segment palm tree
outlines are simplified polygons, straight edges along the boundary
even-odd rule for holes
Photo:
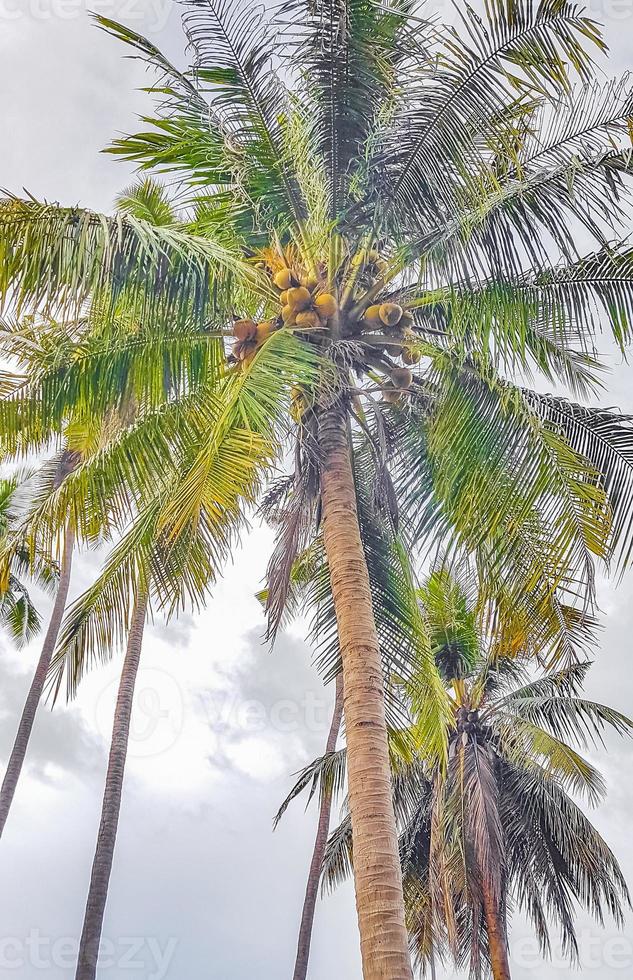
[[[316,836],[308,876],[300,924],[293,980],[305,980],[307,975],[317,898],[329,831],[333,796],[333,787],[323,781],[320,797]],[[335,752],[343,713],[343,695],[342,676],[339,672],[336,679],[336,688],[334,708],[326,742],[324,757],[332,757]],[[286,807],[282,806],[275,819],[275,827]],[[315,782],[312,793],[316,790]]]
[[[118,407],[122,388],[103,383],[122,372],[138,386],[143,418],[133,431],[136,466],[127,465],[126,478],[145,501],[168,469],[174,478],[162,500],[160,522],[176,540],[217,509],[217,488],[209,475],[226,440],[237,439],[249,457],[250,497],[258,496],[265,473],[294,439],[295,473],[278,490],[283,516],[269,582],[271,633],[276,631],[295,558],[321,518],[342,662],[356,895],[365,978],[411,978],[390,771],[380,629],[354,482],[358,445],[369,453],[374,504],[407,530],[407,548],[442,540],[448,548],[475,551],[491,591],[528,592],[537,611],[566,591],[592,603],[594,557],[630,558],[631,432],[625,419],[517,388],[506,376],[535,369],[583,396],[594,391],[597,365],[591,341],[603,319],[623,346],[629,339],[633,292],[633,255],[618,239],[628,187],[631,99],[628,81],[596,85],[590,51],[604,49],[599,28],[568,0],[493,0],[482,19],[466,7],[456,29],[429,24],[407,0],[383,6],[363,0],[287,0],[277,6],[272,25],[250,0],[189,0],[183,21],[194,64],[181,72],[139,34],[101,17],[99,22],[158,72],[156,114],[140,133],[114,142],[113,153],[178,181],[179,221],[168,225],[134,215],[111,217],[11,197],[2,204],[3,293],[21,310],[33,305],[68,317],[106,292],[105,323],[122,296],[135,311],[135,330],[106,329],[90,340],[89,358],[77,358],[27,401],[33,412],[4,411],[0,424],[54,430],[79,395],[84,409]],[[428,655],[428,671],[419,677],[429,754],[446,744],[447,696]],[[560,622],[558,652],[569,648],[568,623]],[[582,257],[574,244],[583,237],[595,251]],[[223,339],[233,333],[227,372]]]
[[[65,526],[62,537],[60,570],[57,588],[49,622],[36,668],[27,696],[0,790],[0,838],[4,830],[26,755],[29,742],[61,623],[70,585],[74,534],[70,526]],[[23,593],[22,605],[11,601],[11,596],[14,591],[13,579],[9,572],[9,592],[2,596],[2,610],[24,617],[29,634],[34,626],[32,610],[27,595]],[[4,563],[7,570],[20,554],[31,572],[38,566],[17,534],[15,543],[10,546],[10,559]],[[54,485],[58,486],[75,462],[72,452],[65,452],[55,463]],[[5,536],[4,547],[8,543]]]
[[[488,609],[480,605],[472,579],[441,568],[432,573],[420,592],[438,666],[451,693],[455,721],[449,732],[449,765],[430,766],[420,757],[404,761],[395,753],[395,797],[402,828],[400,841],[408,926],[418,966],[429,965],[435,952],[449,952],[458,969],[467,969],[478,979],[489,967],[495,980],[510,980],[507,921],[510,909],[521,911],[532,921],[544,956],[550,951],[550,922],[561,928],[564,949],[572,959],[578,952],[575,924],[576,906],[587,910],[601,923],[606,912],[622,925],[624,904],[629,904],[628,890],[617,860],[573,798],[581,796],[594,806],[606,792],[602,777],[573,747],[601,741],[606,728],[631,735],[633,722],[615,710],[585,699],[581,691],[590,663],[585,661],[534,676],[533,656],[525,657],[524,633],[508,652],[508,635],[496,632]],[[348,818],[331,836],[324,864],[324,880],[332,885],[350,873],[353,850]],[[342,752],[307,767],[315,784],[326,775],[341,787],[345,762]],[[590,634],[594,624],[588,620],[583,626]],[[301,779],[290,795],[301,791]]]
[[[91,660],[106,660],[115,650],[118,638],[126,637],[126,649],[118,690],[100,822],[80,944],[76,976],[82,980],[95,977],[109,882],[112,870],[121,804],[135,686],[140,663],[144,630],[151,599],[161,608],[167,603],[179,604],[194,582],[201,594],[214,573],[208,561],[208,549],[202,540],[185,542],[182,538],[177,549],[171,546],[166,535],[161,535],[151,521],[145,521],[142,527],[135,526],[113,550],[101,574],[87,592],[80,596],[68,612],[50,674],[53,687],[58,690],[65,672],[70,693],[74,690]]]

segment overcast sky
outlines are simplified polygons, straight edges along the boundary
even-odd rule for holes
[[[106,950],[100,980],[139,976],[151,980],[278,980],[291,975],[297,927],[314,829],[314,813],[296,805],[273,836],[271,820],[290,783],[290,774],[322,751],[328,721],[329,693],[324,694],[298,627],[285,634],[272,654],[261,642],[263,620],[254,595],[261,585],[272,537],[266,529],[251,532],[202,617],[148,630],[139,682],[121,822],[105,926]],[[91,25],[86,6],[119,20],[148,35],[174,58],[183,58],[178,7],[165,0],[0,0],[0,117],[1,123],[0,188],[105,210],[132,175],[119,161],[99,153],[113,135],[129,130],[148,99],[137,91],[145,79],[138,64],[122,58],[122,47]],[[74,977],[73,951],[81,924],[98,819],[119,661],[87,678],[73,707],[40,713],[25,773],[0,848],[0,976],[30,980],[41,973],[52,980]],[[605,622],[602,647],[588,684],[589,694],[633,715],[631,577],[616,590],[604,583],[599,591]],[[310,980],[356,980],[360,974],[353,896],[348,887],[318,906]],[[607,751],[592,754],[607,776],[610,797],[594,818],[633,883],[631,746],[611,741]],[[588,922],[582,932],[582,976],[602,980],[633,977],[633,927],[619,935],[609,924],[604,932]],[[37,653],[37,644],[18,655],[4,642],[0,666],[0,764],[6,761]],[[593,0],[590,11],[605,23],[613,54],[607,72],[620,73],[632,62],[633,0]],[[543,965],[526,941],[530,931],[517,924],[513,937],[516,980],[556,980],[572,972],[560,963]],[[630,369],[613,357],[614,374],[604,401],[633,413]],[[74,568],[74,594],[91,581],[99,556],[83,553]]]

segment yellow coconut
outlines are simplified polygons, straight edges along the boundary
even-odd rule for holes
[[[284,290],[280,295],[279,297],[279,301],[282,307],[287,305],[288,303],[288,294],[289,290]]]
[[[397,325],[400,321],[404,312],[400,305],[393,303],[383,303],[379,309],[379,316],[381,321],[386,325],[392,327]]]
[[[400,389],[408,389],[412,383],[413,379],[412,372],[406,367],[396,367],[391,372],[391,379],[395,388]]]
[[[296,313],[295,308],[288,304],[282,308],[282,319],[286,325],[294,325],[296,318]]]
[[[296,312],[307,309],[312,304],[312,298],[309,291],[306,287],[300,286],[291,288],[288,291],[288,303]]]
[[[245,341],[253,339],[257,330],[257,324],[253,321],[249,319],[243,319],[235,321],[234,325],[234,333],[239,341]]]
[[[319,280],[318,276],[312,274],[301,278],[300,282],[301,286],[306,287],[311,293],[315,290],[319,284]]]
[[[318,313],[322,318],[328,318],[335,315],[337,308],[337,302],[334,296],[329,293],[323,293],[315,299],[315,306]]]
[[[380,317],[380,305],[373,305],[368,307],[364,314],[363,320],[365,325],[369,326],[374,329],[382,325],[382,321]]]
[[[296,325],[303,327],[319,327],[323,324],[318,314],[313,310],[299,312],[296,316]]]
[[[268,320],[257,324],[256,341],[258,346],[264,343],[275,330],[275,325],[274,321]]]
[[[293,285],[293,277],[291,272],[287,267],[277,272],[273,279],[274,284],[281,290],[287,290]]]

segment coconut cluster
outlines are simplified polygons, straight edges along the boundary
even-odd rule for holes
[[[386,401],[396,403],[405,396],[414,381],[410,367],[421,359],[416,349],[416,335],[412,329],[414,321],[412,314],[396,302],[388,301],[365,306],[361,297],[374,295],[384,284],[389,265],[375,248],[361,251],[351,259],[354,287],[343,294],[341,301],[328,289],[326,265],[320,262],[311,273],[302,268],[297,256],[265,250],[257,257],[256,267],[266,272],[277,292],[279,307],[277,316],[259,323],[249,319],[237,320],[234,325],[236,341],[233,347],[234,359],[247,362],[273,331],[287,327],[304,331],[316,341],[335,316],[341,335],[360,339],[363,334],[376,334],[368,348],[375,357],[368,362],[389,375],[383,394]],[[295,411],[300,415],[305,407],[303,393],[297,392]],[[401,360],[404,366],[393,366],[393,358]]]
[[[249,319],[236,320],[233,328],[236,341],[233,347],[233,355],[237,361],[248,361],[256,351],[274,331],[283,327],[297,327],[307,329],[322,329],[326,327],[330,318],[336,314],[338,306],[335,296],[324,289],[321,278],[317,275],[297,276],[293,270],[285,266],[272,275],[272,281],[279,294],[280,313],[276,318],[259,322]]]
[[[409,367],[420,361],[420,355],[415,349],[414,344],[416,336],[412,328],[413,318],[411,314],[398,304],[393,302],[385,302],[381,304],[372,305],[367,308],[359,324],[361,332],[378,332],[385,333],[394,340],[393,344],[385,343],[385,352],[401,358],[405,366],[392,368],[389,373],[390,384],[383,392],[383,399],[390,403],[397,403],[403,398],[413,381],[413,375]]]
[[[336,314],[338,308],[336,298],[330,293],[322,289],[321,281],[316,274],[297,278],[289,268],[282,268],[273,278],[274,284],[280,292],[281,318],[284,325],[308,328],[326,328],[329,319]]]

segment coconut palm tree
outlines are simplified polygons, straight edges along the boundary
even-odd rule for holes
[[[62,535],[60,570],[51,614],[38,661],[27,696],[0,790],[0,837],[4,830],[26,755],[30,737],[41,698],[67,599],[70,582],[74,536],[72,528],[65,526]],[[9,591],[2,595],[2,614],[19,617],[13,626],[18,627],[20,617],[24,617],[25,638],[33,633],[39,626],[39,618],[34,618],[34,611],[25,592],[17,603],[13,597],[15,590],[15,581],[9,570],[19,556],[31,574],[36,573],[42,560],[38,553],[28,548],[14,526],[9,533],[5,533],[2,547],[4,552],[2,576],[8,576]],[[73,464],[74,454],[68,450],[55,460],[49,470],[54,468],[53,485],[57,487]],[[15,484],[10,492],[15,493]]]
[[[404,761],[394,746],[395,802],[402,829],[400,840],[408,930],[418,966],[426,969],[435,954],[450,955],[458,969],[468,969],[476,979],[489,969],[495,980],[509,980],[508,920],[511,910],[522,911],[533,924],[544,956],[550,952],[550,925],[559,926],[565,951],[573,959],[578,950],[575,926],[576,908],[584,908],[601,923],[608,913],[621,925],[630,895],[616,858],[574,798],[582,797],[593,806],[604,796],[605,784],[596,770],[576,749],[602,740],[605,730],[631,735],[633,723],[620,712],[584,698],[581,690],[591,663],[585,661],[535,675],[533,656],[525,657],[524,635],[515,637],[514,649],[508,653],[508,634],[498,635],[487,608],[480,606],[472,578],[440,568],[431,575],[419,593],[432,638],[434,654],[446,684],[451,688],[454,722],[449,733],[449,767],[431,766],[419,757]],[[354,851],[347,817],[328,842],[323,873],[326,884],[333,885],[349,875]],[[301,791],[307,772],[315,784],[325,777],[339,788],[343,785],[345,757],[342,751],[311,764],[293,789],[289,799]],[[591,632],[594,624],[587,621],[583,627]]]
[[[73,605],[68,612],[50,674],[54,689],[58,690],[65,673],[70,694],[74,691],[91,661],[106,661],[124,640],[126,648],[119,683],[100,821],[80,943],[76,976],[83,979],[95,977],[110,877],[112,870],[120,813],[135,686],[140,664],[144,631],[151,601],[159,608],[176,607],[195,591],[201,597],[213,576],[212,553],[201,535],[194,541],[181,537],[174,548],[167,534],[156,529],[158,508],[154,507],[154,521],[147,519],[132,528],[115,547],[98,579]]]
[[[144,415],[133,433],[136,465],[127,464],[126,478],[143,501],[176,457],[181,468],[161,502],[161,522],[176,540],[218,508],[211,473],[220,448],[235,432],[258,475],[294,441],[295,473],[276,489],[284,511],[269,582],[271,634],[278,624],[295,558],[322,519],[343,676],[356,894],[365,978],[411,978],[391,783],[380,637],[354,476],[357,440],[370,447],[373,499],[417,546],[436,541],[475,552],[491,590],[529,594],[537,611],[559,590],[591,602],[594,556],[625,563],[630,556],[631,449],[627,421],[511,385],[511,375],[535,369],[566,384],[574,395],[591,394],[597,379],[592,337],[603,321],[623,346],[631,335],[633,260],[620,238],[630,170],[631,95],[627,81],[596,85],[591,56],[604,48],[598,26],[567,0],[491,2],[482,18],[465,7],[455,28],[429,24],[409,0],[383,6],[363,0],[287,0],[275,8],[272,21],[249,0],[189,0],[183,22],[194,63],[182,72],[139,34],[103,18],[99,22],[158,72],[155,113],[139,133],[114,142],[113,153],[178,182],[179,221],[167,225],[133,215],[111,217],[11,197],[1,207],[3,269],[0,290],[21,311],[32,305],[67,317],[106,292],[105,322],[122,296],[135,311],[135,331],[107,330],[90,339],[89,350],[28,399],[27,425],[53,431],[79,394],[85,409],[117,407],[121,388],[107,383],[122,371],[138,385]],[[419,680],[430,754],[445,744],[450,704],[429,656]],[[24,425],[25,415],[12,410],[0,418],[0,426]],[[561,621],[558,652],[566,649],[567,624]],[[223,341],[230,332],[233,345],[226,363]]]

